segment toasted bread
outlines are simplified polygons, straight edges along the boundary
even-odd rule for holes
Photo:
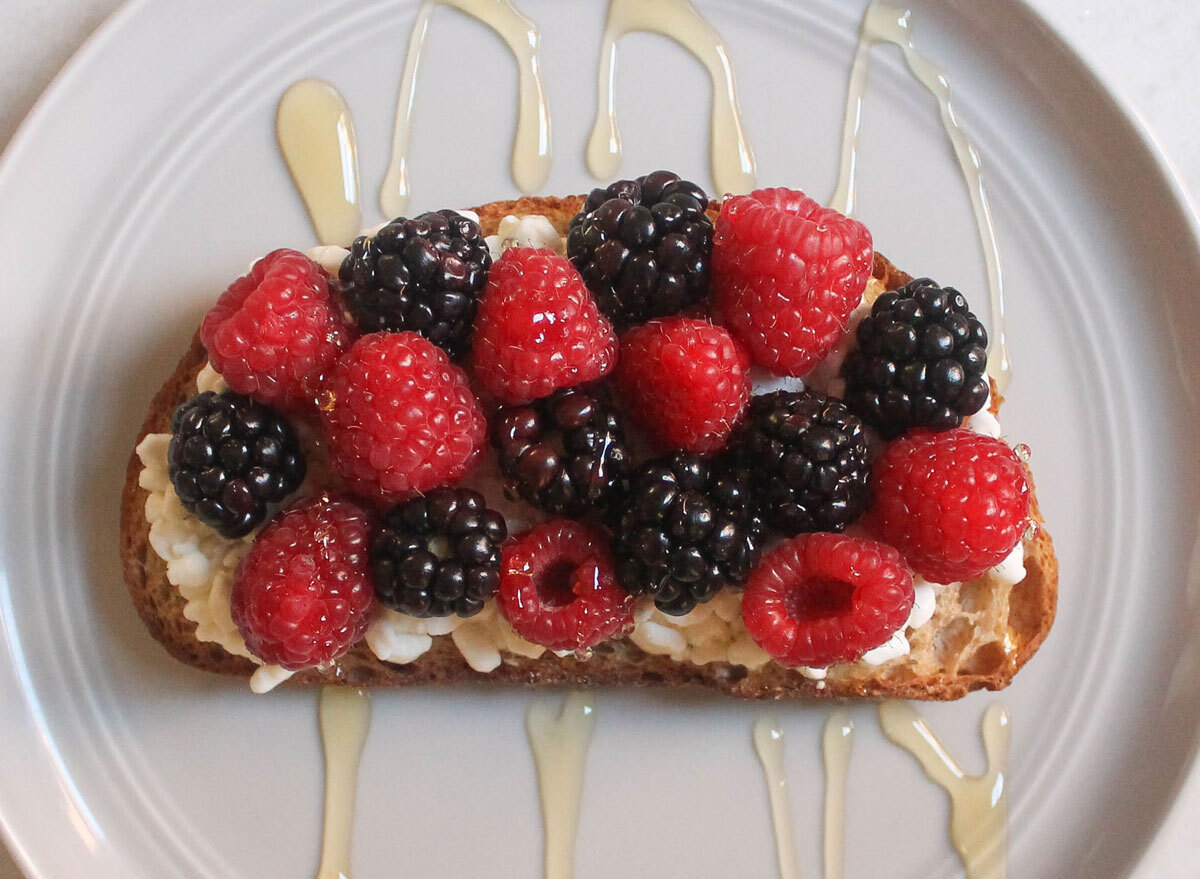
[[[911,652],[873,667],[862,662],[829,667],[825,680],[815,680],[773,662],[754,669],[726,662],[693,663],[644,652],[627,638],[599,644],[587,660],[547,652],[535,659],[506,653],[500,665],[486,674],[472,669],[449,637],[434,637],[432,648],[411,663],[395,664],[379,660],[363,641],[327,670],[305,669],[292,676],[288,684],[336,683],[373,687],[478,682],[536,685],[698,685],[746,699],[855,697],[945,700],[960,698],[973,689],[1003,689],[1043,642],[1056,615],[1057,565],[1050,536],[1043,526],[1024,545],[1026,577],[1013,587],[990,577],[939,588],[933,620],[910,634]],[[146,509],[148,492],[138,484],[143,463],[135,452],[130,459],[123,493],[120,550],[132,602],[152,635],[178,660],[198,668],[247,679],[258,667],[250,660],[196,637],[196,625],[184,616],[184,596],[168,580],[166,563],[151,547]],[[196,378],[208,359],[197,335],[153,400],[137,438],[168,431],[173,410],[196,392]],[[582,205],[582,197],[542,197],[490,203],[477,208],[484,234],[494,234],[504,215],[545,215],[561,234]],[[876,253],[873,274],[890,290],[911,278]],[[1032,509],[1039,526],[1042,522],[1035,496]],[[1002,401],[994,395],[993,410]]]

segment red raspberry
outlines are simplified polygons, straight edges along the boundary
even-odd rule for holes
[[[524,532],[503,548],[498,603],[501,614],[523,638],[554,650],[582,650],[622,634],[633,625],[634,599],[617,584],[615,568],[604,537],[583,525],[570,520],[556,519],[538,525]]]
[[[875,500],[866,523],[879,537],[897,548],[916,572],[934,583],[949,583],[973,579],[1003,560],[1020,541],[1031,514],[1031,499],[1025,469],[1013,450],[1000,440],[959,428],[944,432],[915,431],[888,444],[873,468],[872,483]]]
[[[362,638],[372,617],[373,591],[368,572],[369,516],[361,507],[349,501],[314,498],[301,501],[276,517],[263,528],[237,570],[232,591],[232,616],[251,653],[264,661],[293,670],[326,663],[341,655]]]
[[[340,314],[330,299],[329,279],[322,268],[302,253],[281,248],[256,261],[249,274],[233,282],[207,314],[201,326],[201,340],[215,369],[220,372],[232,389],[267,404],[291,411],[311,406],[322,375],[348,343],[348,335]]]
[[[652,321],[630,331],[622,337],[620,358],[615,378],[633,416],[661,446],[703,453],[720,450],[742,417],[750,399],[749,354],[725,329],[703,320],[678,316]]]
[[[474,373],[482,387],[505,404],[524,404],[549,395],[559,388],[571,387],[599,378],[609,373],[617,359],[617,341],[609,320],[602,315],[579,273],[567,259],[547,250],[511,247],[491,268],[475,322],[471,357]]]
[[[828,533],[812,533],[786,540],[765,556],[748,578],[742,602],[742,614],[747,630],[756,642],[784,666],[824,667],[835,663],[856,661],[865,652],[881,645],[907,621],[914,600],[913,580],[899,553],[892,547],[869,540]]]
[[[862,224],[824,207],[798,191],[775,187],[725,199],[716,222],[713,250],[713,292],[725,324],[748,346],[755,361],[778,374],[805,375],[825,357],[845,331],[850,313],[859,303],[871,273],[873,258],[871,235]]]
[[[438,486],[453,484],[465,476],[475,464],[485,442],[486,423],[482,409],[470,389],[465,372],[450,362],[444,351],[413,332],[370,334],[359,339],[335,364],[323,388],[328,400],[320,409],[333,466],[354,493],[379,502],[394,503]]]

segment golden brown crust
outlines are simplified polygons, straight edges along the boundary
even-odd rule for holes
[[[1026,550],[1026,577],[1008,594],[1008,631],[1003,650],[991,641],[971,657],[958,657],[957,670],[917,674],[904,664],[890,663],[874,668],[858,665],[833,668],[823,685],[773,663],[754,671],[726,663],[695,665],[645,653],[626,639],[599,645],[587,661],[547,653],[535,660],[506,654],[500,667],[484,674],[470,668],[448,637],[435,638],[433,648],[414,662],[400,666],[378,660],[362,642],[326,673],[310,668],[293,676],[291,683],[338,683],[366,686],[400,686],[476,682],[534,685],[697,685],[747,699],[826,698],[860,697],[953,700],[979,688],[1002,689],[1038,649],[1053,623],[1057,598],[1057,563],[1049,534],[1042,528]],[[138,485],[142,464],[136,453],[131,455],[123,492],[120,547],[125,576],[133,603],[149,631],[176,659],[201,669],[246,678],[255,670],[253,662],[195,638],[195,624],[184,618],[184,598],[167,580],[166,565],[151,548],[145,510],[148,493]],[[171,412],[194,393],[196,377],[207,359],[198,335],[155,397],[137,438],[168,431]],[[493,234],[501,218],[508,214],[542,214],[562,232],[583,203],[583,196],[530,198],[486,204],[477,209],[485,234]],[[890,290],[911,279],[877,253],[872,273]],[[1034,517],[1042,523],[1034,498]]]

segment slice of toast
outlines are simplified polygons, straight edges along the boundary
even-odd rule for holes
[[[335,683],[374,687],[486,681],[511,684],[636,685],[700,685],[742,698],[762,699],[848,697],[944,700],[960,698],[973,689],[1003,689],[1040,646],[1053,623],[1057,598],[1057,563],[1049,534],[1041,527],[1024,546],[1026,575],[1015,587],[990,577],[939,588],[934,618],[910,634],[911,653],[876,666],[859,663],[831,666],[822,682],[772,662],[753,670],[723,661],[699,665],[645,652],[627,638],[599,644],[587,660],[547,652],[535,659],[505,653],[499,666],[486,674],[471,669],[449,636],[434,637],[431,649],[410,664],[394,664],[379,660],[362,641],[327,670],[305,669],[289,679],[296,684]],[[167,577],[167,565],[151,547],[145,509],[148,492],[138,484],[143,464],[136,452],[130,458],[123,493],[120,548],[125,575],[133,603],[150,632],[176,659],[202,669],[247,679],[258,666],[196,636],[196,625],[184,616],[185,599]],[[195,394],[196,378],[207,359],[198,335],[154,398],[137,440],[151,433],[167,433],[173,409]],[[561,235],[582,205],[583,197],[541,197],[489,203],[476,209],[485,235],[495,234],[503,216],[537,214],[547,217]],[[876,253],[873,274],[890,290],[911,279]],[[1039,526],[1042,522],[1035,496],[1032,511]]]

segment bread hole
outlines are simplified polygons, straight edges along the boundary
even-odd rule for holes
[[[960,617],[953,620],[934,636],[934,648],[940,663],[944,668],[952,665],[951,660],[960,656],[973,638],[974,626],[968,618]]]
[[[960,666],[959,672],[963,674],[980,675],[990,675],[1000,670],[1008,659],[1000,641],[991,641],[983,644]]]
[[[983,579],[979,579],[966,582],[961,585],[958,592],[959,604],[966,613],[974,613],[986,610],[991,603],[993,587],[990,583]]]

